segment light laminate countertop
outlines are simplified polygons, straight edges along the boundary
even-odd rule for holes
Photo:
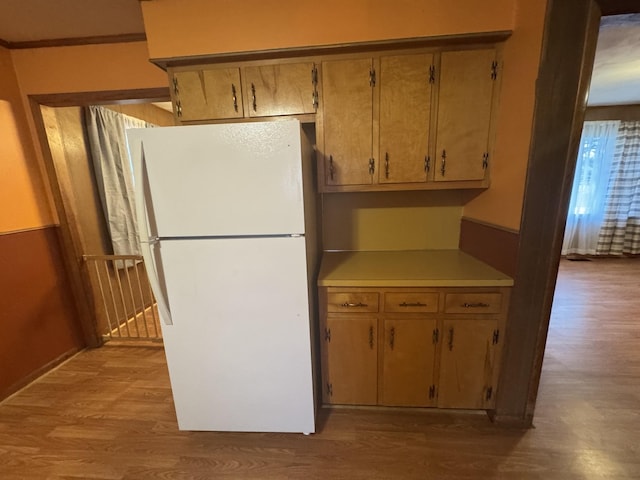
[[[513,285],[513,279],[475,258],[458,250],[420,250],[418,251],[371,251],[323,252],[318,282],[318,286],[383,287],[477,287],[488,286],[493,287]]]

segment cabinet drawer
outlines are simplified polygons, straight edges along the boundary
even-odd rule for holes
[[[500,313],[502,308],[502,293],[452,293],[446,294],[445,301],[445,313],[485,314],[491,314]]]
[[[378,305],[379,301],[377,292],[336,292],[334,293],[328,293],[327,298],[328,302],[327,309],[328,313],[355,313],[378,312]]]
[[[408,313],[415,312],[438,312],[438,302],[439,294],[434,292],[426,293],[404,292],[406,293],[384,293],[384,312]]]

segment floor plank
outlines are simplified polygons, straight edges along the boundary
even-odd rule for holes
[[[533,430],[515,430],[493,426],[484,414],[427,410],[320,409],[317,435],[181,432],[177,430],[163,349],[120,346],[84,351],[0,404],[0,480],[46,479],[144,480],[149,479],[444,479],[615,479],[640,478],[640,295],[640,260],[600,260],[584,262],[562,261],[559,275]]]

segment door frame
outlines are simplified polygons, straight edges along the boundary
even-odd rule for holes
[[[567,214],[595,52],[601,15],[608,15],[640,12],[640,6],[635,0],[548,0],[541,58],[536,88],[536,99],[519,239],[518,261],[509,313],[509,331],[503,363],[496,409],[489,413],[496,422],[527,427],[532,425],[538,391]]]
[[[85,345],[90,348],[99,347],[104,342],[97,327],[95,315],[95,307],[91,291],[88,270],[84,268],[82,243],[82,233],[74,203],[70,199],[69,193],[71,189],[65,174],[57,169],[51,151],[42,113],[41,106],[54,107],[81,107],[95,105],[168,101],[170,98],[169,87],[115,91],[104,91],[73,93],[29,95],[28,98],[37,138],[41,150],[55,209],[59,219],[58,237],[62,247],[63,260],[68,277]]]

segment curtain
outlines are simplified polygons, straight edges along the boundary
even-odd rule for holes
[[[127,147],[125,129],[134,127],[143,128],[153,126],[145,122],[99,106],[90,106],[86,111],[85,119],[96,179],[106,221],[111,238],[114,255],[140,255],[134,200],[133,174]]]
[[[611,170],[611,163],[614,156],[620,121],[598,121],[584,123],[576,167],[562,249],[562,254],[596,255],[598,248],[599,235],[604,219],[605,203]]]
[[[611,255],[636,254],[640,253],[640,121],[621,122],[616,149],[613,159],[612,172],[609,183],[604,221],[598,240],[597,253]]]

